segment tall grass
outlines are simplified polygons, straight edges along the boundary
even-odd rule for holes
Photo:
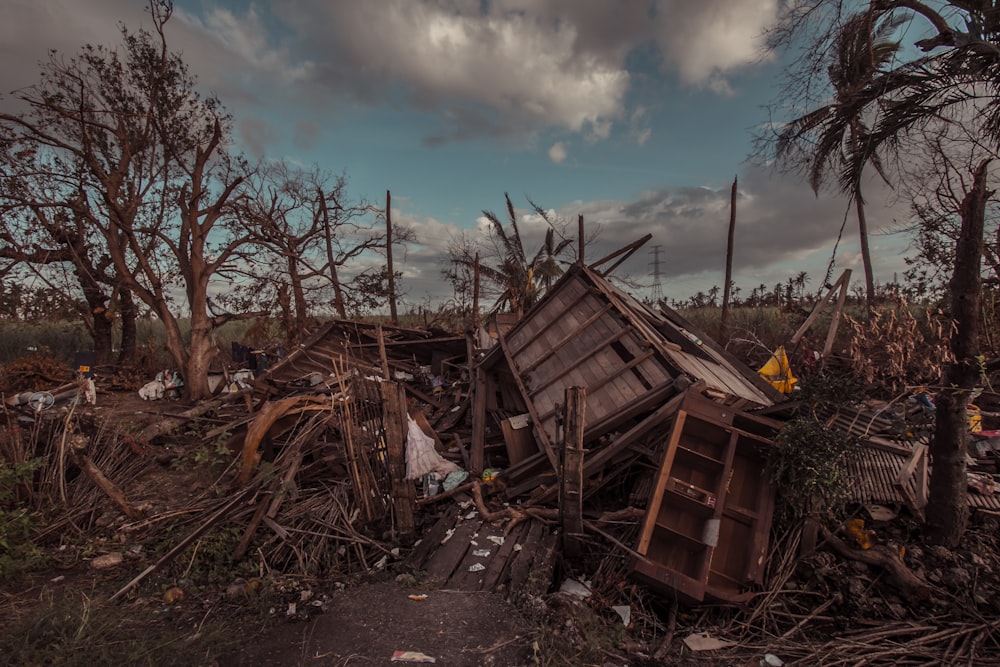
[[[46,322],[0,322],[0,365],[4,365],[37,351],[47,351],[47,355],[56,360],[68,364],[72,363],[76,352],[93,350],[93,340],[83,324],[79,322],[60,321]],[[173,364],[165,346],[165,329],[160,319],[140,318],[137,322],[137,342],[143,362],[154,367],[168,367]],[[268,321],[250,320],[238,320],[227,323],[214,331],[216,338],[222,349],[227,349],[232,342],[260,344],[260,337],[270,338],[274,336]],[[182,333],[187,338],[190,330],[189,320],[183,318],[180,322]],[[113,343],[116,349],[120,343],[120,336],[116,330]]]

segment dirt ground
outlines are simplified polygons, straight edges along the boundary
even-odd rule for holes
[[[221,659],[220,665],[265,667],[373,665],[407,664],[391,661],[395,651],[405,651],[421,653],[434,659],[436,664],[451,667],[474,667],[480,665],[514,666],[532,664],[531,629],[518,610],[495,594],[440,590],[426,591],[426,599],[418,601],[409,598],[415,591],[392,582],[361,584],[336,592],[325,605],[324,612],[304,622],[291,622],[275,627],[263,636],[248,640],[240,650]]]

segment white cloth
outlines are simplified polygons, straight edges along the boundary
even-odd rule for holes
[[[417,422],[408,416],[408,432],[406,446],[406,465],[407,479],[418,479],[432,472],[437,473],[441,478],[445,478],[448,474],[459,469],[457,465],[445,459],[435,450],[435,441],[424,433]]]
[[[159,380],[153,380],[142,387],[138,392],[141,398],[145,400],[157,400],[162,399],[166,388],[163,382]]]

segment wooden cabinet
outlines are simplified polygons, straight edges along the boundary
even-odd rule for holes
[[[632,567],[635,575],[653,586],[698,603],[708,597],[732,602],[740,599],[747,583],[760,580],[773,511],[774,491],[767,468],[767,453],[781,424],[722,406],[691,392],[679,410],[670,431],[668,445],[646,515]]]

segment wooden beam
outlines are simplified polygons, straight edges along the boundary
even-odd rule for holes
[[[583,439],[586,405],[586,390],[580,387],[568,387],[565,391],[565,433],[562,453],[563,457],[562,474],[560,480],[560,512],[564,551],[569,558],[579,556],[582,547],[581,538],[584,532],[583,511],[583,470],[584,456]]]
[[[797,344],[802,338],[818,317],[823,308],[829,303],[833,295],[839,288],[845,295],[852,271],[846,268],[838,279],[814,307],[812,311],[803,324],[802,324],[789,341],[791,345]]]
[[[485,436],[486,426],[487,384],[485,370],[477,364],[474,374],[472,392],[473,390],[472,436],[470,458],[470,474],[474,476],[481,475],[485,461]]]
[[[700,381],[685,392],[678,394],[658,409],[625,433],[616,438],[610,445],[594,452],[589,456],[585,458],[583,471],[584,477],[588,478],[603,469],[610,460],[629,447],[654,428],[672,417],[680,408],[688,392],[699,392],[704,385]],[[550,488],[529,498],[528,504],[536,504],[546,502],[552,498],[554,490]]]
[[[647,234],[641,238],[619,249],[589,265],[589,268],[596,271],[599,266],[623,254],[622,258],[606,271],[601,274],[605,276],[613,270],[653,237],[652,234]]]
[[[416,500],[416,493],[413,481],[406,479],[405,451],[408,428],[405,393],[399,384],[387,381],[381,384],[383,395],[383,419],[392,493],[391,497],[394,510],[396,531],[400,539],[407,543],[411,542],[415,535],[414,509]]]
[[[840,318],[844,308],[846,301],[848,289],[848,281],[845,281],[841,288],[836,305],[831,316],[831,321],[822,353],[823,358],[827,358],[832,351],[840,321]],[[850,270],[846,270],[849,281]]]

